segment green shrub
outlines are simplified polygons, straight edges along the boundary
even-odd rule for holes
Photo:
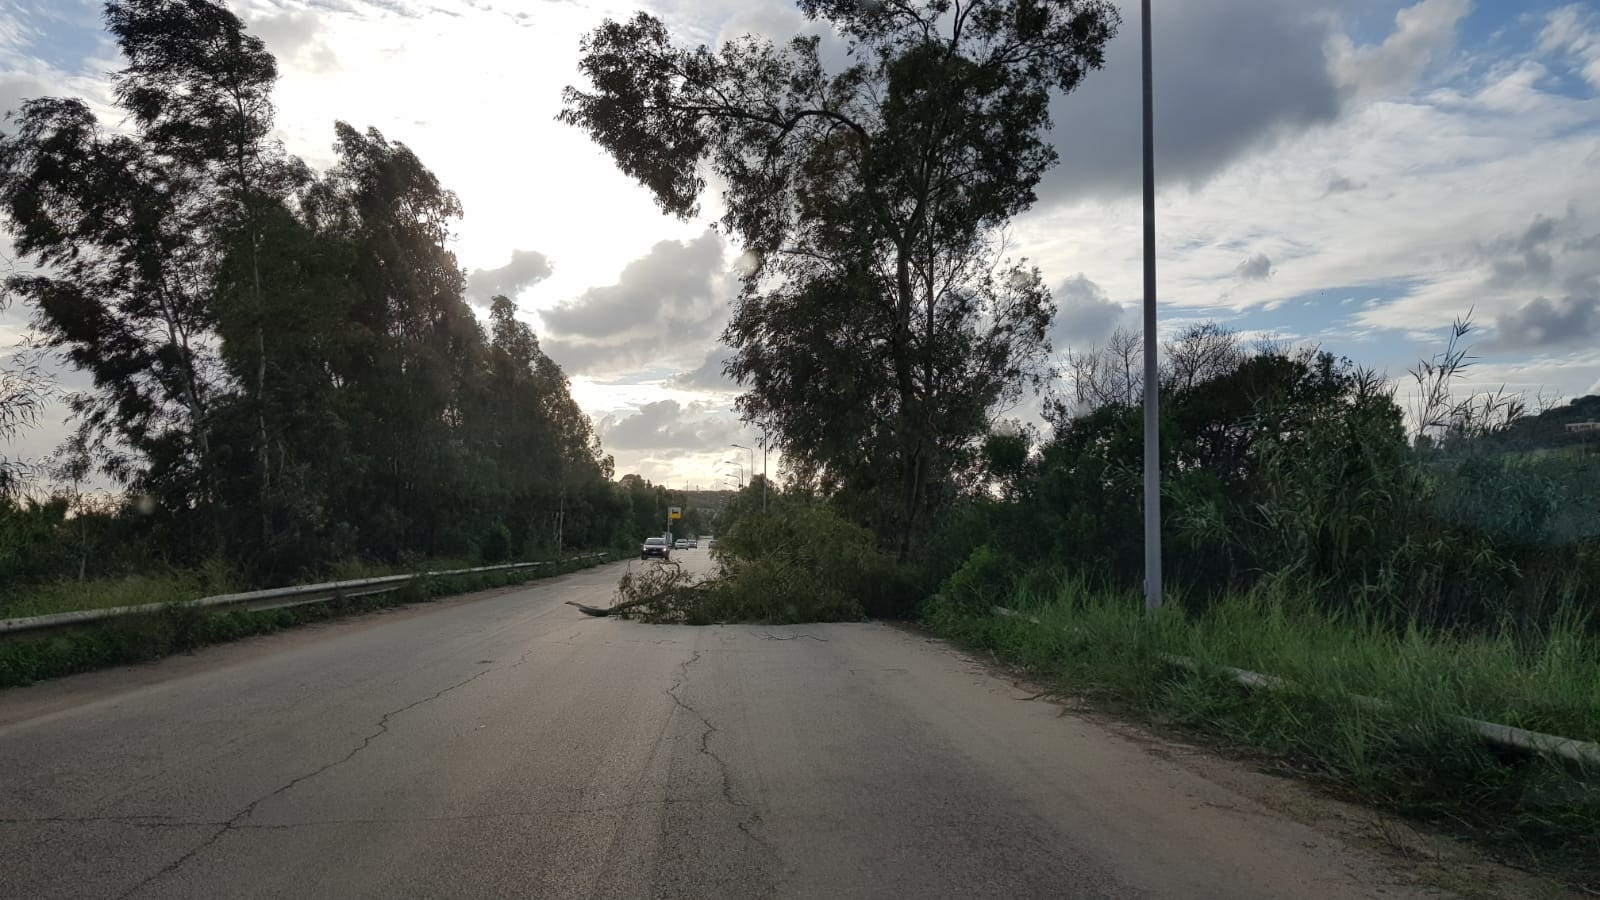
[[[860,597],[869,590],[870,575],[883,564],[871,531],[844,520],[824,504],[791,502],[774,505],[768,514],[747,516],[719,539],[717,554],[723,570],[718,601],[726,613],[739,619],[777,623],[856,620],[865,616]]]
[[[960,567],[945,580],[941,587],[941,595],[959,610],[976,614],[986,613],[991,606],[1003,603],[1010,599],[1015,590],[1019,565],[1015,559],[1006,554],[994,550],[987,543],[976,548]]]
[[[791,500],[775,503],[767,514],[748,514],[722,535],[713,554],[720,571],[708,578],[696,581],[675,564],[656,565],[625,575],[618,588],[618,603],[642,601],[626,614],[646,621],[697,624],[736,622],[788,623],[859,620],[866,614],[868,602],[876,608],[910,607],[915,587],[885,577],[894,569],[876,548],[872,532],[846,521],[824,504]]]
[[[882,619],[911,619],[918,615],[925,600],[932,592],[925,576],[918,570],[898,564],[887,558],[880,558],[877,562],[866,567],[863,573],[863,585],[858,595],[865,616]]]
[[[479,542],[479,556],[484,563],[490,564],[499,563],[507,560],[512,556],[513,540],[509,528],[503,523],[496,522],[485,531]]]

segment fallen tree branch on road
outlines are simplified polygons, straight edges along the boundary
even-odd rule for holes
[[[573,601],[566,601],[566,605],[574,606],[587,615],[597,617],[605,617],[619,614],[629,609],[649,604],[655,602],[656,598],[650,597],[625,602],[606,608],[593,607]]]

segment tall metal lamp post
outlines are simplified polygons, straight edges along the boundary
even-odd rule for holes
[[[1151,0],[1141,0],[1143,183],[1144,299],[1143,314],[1144,349],[1144,484],[1145,564],[1145,608],[1152,613],[1162,605],[1159,425],[1158,405],[1159,393],[1156,347],[1157,303],[1156,285],[1152,73],[1151,50]]]
[[[762,474],[763,480],[762,489],[762,512],[766,512],[768,486],[767,481],[767,448],[765,438],[765,434],[763,430],[763,461]],[[741,449],[746,449],[749,454],[752,478],[754,471],[753,448],[746,445],[735,443],[731,446]]]

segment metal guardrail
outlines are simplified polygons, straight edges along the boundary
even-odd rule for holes
[[[395,590],[418,578],[441,577],[540,567],[556,562],[576,562],[607,556],[602,552],[555,561],[512,563],[463,569],[437,571],[283,587],[205,597],[189,600],[63,612],[38,616],[0,619],[0,636],[21,633],[77,626],[115,619],[157,613],[169,607],[200,608],[239,606],[250,611],[286,608],[342,598],[360,597]]]
[[[1472,732],[1484,743],[1506,749],[1534,753],[1580,767],[1587,771],[1600,771],[1600,744],[1586,742],[1467,717],[1451,716],[1454,720]],[[1277,690],[1289,687],[1289,683],[1279,677],[1227,666],[1205,666],[1187,657],[1163,654],[1162,658],[1167,664],[1196,673],[1209,669],[1228,675],[1244,688]],[[1347,696],[1356,705],[1371,709],[1390,709],[1393,705],[1381,699],[1352,694]],[[1002,617],[1022,619],[1037,625],[1042,624],[1039,619],[1001,606],[992,606],[993,613]]]

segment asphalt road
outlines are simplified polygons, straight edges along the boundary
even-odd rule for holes
[[[663,627],[585,617],[562,600],[606,606],[622,565],[611,565],[508,591],[322,625],[140,667],[90,674],[0,694],[0,895],[7,897],[697,897],[1119,897],[1246,898],[1411,896],[1381,861],[1282,815],[1159,747],[1050,704],[936,640],[887,624],[792,627]]]

